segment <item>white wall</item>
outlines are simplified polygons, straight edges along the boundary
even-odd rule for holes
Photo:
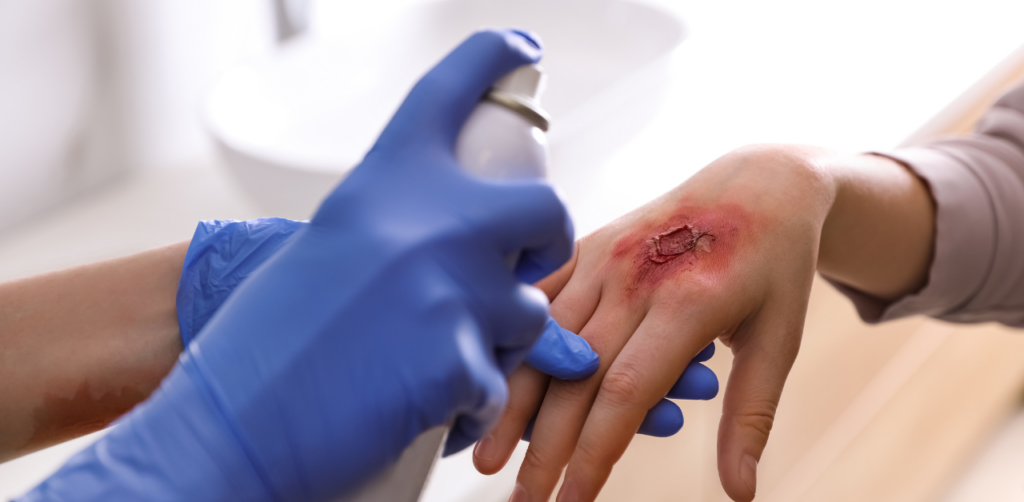
[[[272,0],[13,0],[0,2],[0,217],[0,230],[22,221],[68,197],[126,172],[178,167],[212,154],[200,117],[200,104],[207,90],[225,69],[263,54],[276,45]]]

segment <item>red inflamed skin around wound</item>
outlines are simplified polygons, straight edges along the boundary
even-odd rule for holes
[[[712,207],[679,206],[668,216],[638,226],[615,242],[613,250],[614,266],[629,266],[625,287],[630,298],[647,298],[669,281],[714,281],[727,270],[752,231],[754,218],[746,211],[737,205],[725,204]]]

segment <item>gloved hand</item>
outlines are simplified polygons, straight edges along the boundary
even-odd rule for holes
[[[199,223],[187,253],[177,294],[177,306],[180,334],[186,348],[239,284],[289,241],[290,237],[309,223],[281,218],[261,218],[247,221],[221,220],[204,221]],[[598,356],[584,339],[560,326],[549,316],[542,333],[527,357],[526,363],[546,374],[565,380],[585,378],[595,372],[599,364]],[[713,372],[699,362],[709,360],[714,352],[713,343],[691,362],[668,397],[675,399],[710,399],[717,395],[718,382]],[[683,425],[683,415],[676,405],[666,399],[652,409],[640,430],[640,434],[663,437],[676,433]]]
[[[187,349],[160,389],[123,419],[108,435],[84,451],[21,500],[297,500],[328,500],[356,488],[394,460],[419,433],[454,419],[449,446],[477,439],[497,419],[508,396],[505,375],[523,361],[547,320],[547,300],[539,290],[525,285],[559,268],[572,254],[572,229],[566,210],[548,184],[533,181],[489,182],[464,174],[453,158],[453,144],[462,124],[492,82],[520,65],[535,63],[541,55],[538,44],[513,31],[484,31],[471,36],[418,82],[362,163],[325,200],[313,218],[233,292]],[[522,253],[514,274],[504,262],[510,253]]]
[[[309,223],[281,218],[261,218],[247,221],[221,220],[204,221],[199,223],[186,255],[176,301],[179,325],[183,346],[187,347],[234,290],[264,262],[285,245],[291,237]],[[540,371],[560,379],[579,379],[593,374],[598,368],[599,358],[586,341],[575,334],[563,329],[549,317],[541,336],[525,361]]]

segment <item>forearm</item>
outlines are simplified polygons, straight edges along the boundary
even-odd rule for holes
[[[835,188],[835,197],[822,229],[817,269],[825,276],[883,300],[894,300],[919,290],[926,283],[935,241],[935,207],[926,184],[906,167],[894,160],[877,155],[862,154],[858,155],[830,155],[820,160],[820,166],[831,173]]]
[[[0,284],[0,462],[102,428],[149,395],[172,368],[182,349],[175,310],[175,295],[188,243],[185,242],[119,259]]]

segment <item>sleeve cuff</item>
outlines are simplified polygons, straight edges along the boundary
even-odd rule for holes
[[[933,148],[918,147],[901,149],[889,152],[870,152],[905,164],[927,183],[936,206],[936,224],[935,247],[926,285],[919,291],[892,302],[878,299],[845,285],[828,280],[853,301],[862,320],[873,323],[919,314],[941,317],[967,304],[982,286],[990,270],[995,249],[995,215],[989,201],[990,197],[983,183],[966,164],[952,153]]]

